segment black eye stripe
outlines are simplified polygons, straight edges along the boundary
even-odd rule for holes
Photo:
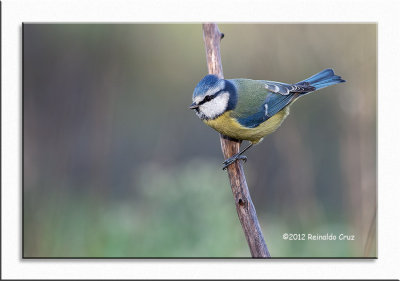
[[[210,101],[216,97],[219,92],[218,92],[213,95],[208,95],[197,105],[201,105],[205,103],[206,102]]]

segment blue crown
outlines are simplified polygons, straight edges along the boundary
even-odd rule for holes
[[[193,97],[199,96],[203,95],[211,89],[216,87],[218,84],[216,83],[220,80],[219,79],[216,75],[212,75],[211,74],[207,75],[199,82],[195,88],[193,93]]]

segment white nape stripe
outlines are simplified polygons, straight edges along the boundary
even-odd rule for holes
[[[265,115],[268,115],[268,104],[266,103],[264,107],[265,107]]]

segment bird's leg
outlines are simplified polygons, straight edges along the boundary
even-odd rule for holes
[[[232,164],[236,161],[239,160],[243,160],[245,162],[247,161],[247,157],[243,155],[241,155],[251,147],[253,146],[253,143],[249,143],[251,144],[249,145],[240,152],[227,159],[223,162],[224,166],[223,165],[223,170],[227,169],[228,166]]]

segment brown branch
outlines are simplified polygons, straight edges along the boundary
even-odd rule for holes
[[[266,244],[257,218],[256,211],[251,199],[247,184],[242,165],[240,161],[236,161],[231,165],[227,169],[231,187],[235,200],[236,210],[248,243],[252,257],[261,258],[271,257]],[[220,41],[223,37],[216,24],[208,23],[203,25],[203,36],[205,44],[208,69],[209,73],[217,75],[219,78],[223,79],[223,73],[220,52]],[[229,139],[221,135],[220,138],[222,151],[225,158],[226,159],[239,152],[241,142]]]

